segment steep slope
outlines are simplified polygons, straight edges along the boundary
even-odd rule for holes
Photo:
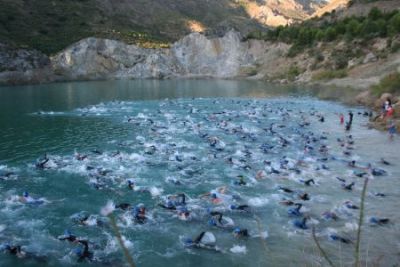
[[[35,48],[48,54],[54,53],[79,40],[88,37],[98,37],[121,40],[130,44],[138,44],[145,47],[164,47],[191,32],[206,32],[212,35],[222,35],[231,28],[238,30],[243,33],[256,30],[262,30],[269,26],[285,25],[304,20],[310,16],[314,11],[328,3],[322,0],[176,0],[35,0],[0,0],[0,40],[13,43],[19,46]]]
[[[345,9],[348,5],[350,1],[351,0],[332,0],[324,6],[316,10],[312,15],[312,17],[319,17],[325,14],[326,13],[332,12],[334,10],[341,9]]]

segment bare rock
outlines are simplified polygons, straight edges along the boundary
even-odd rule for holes
[[[384,102],[385,101],[388,99],[392,99],[393,98],[392,94],[388,93],[383,93],[380,97],[379,99]]]
[[[371,63],[372,62],[376,62],[378,59],[375,54],[374,55],[371,51],[370,53],[368,53],[365,57],[363,61],[363,64]]]
[[[369,90],[367,90],[358,94],[355,99],[357,103],[368,106],[372,105],[374,102],[374,98]]]

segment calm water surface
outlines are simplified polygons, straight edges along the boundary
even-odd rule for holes
[[[362,108],[347,107],[334,102],[319,100],[312,95],[326,96],[326,92],[294,87],[278,87],[258,82],[197,80],[163,81],[132,81],[81,82],[19,87],[0,87],[0,243],[17,245],[41,259],[18,259],[7,254],[1,254],[0,266],[75,266],[77,259],[72,251],[80,245],[56,240],[67,228],[78,236],[90,240],[90,250],[94,252],[94,262],[79,265],[106,265],[123,266],[125,262],[106,219],[98,213],[109,199],[117,203],[146,204],[148,219],[144,225],[135,224],[130,211],[116,211],[117,220],[128,247],[139,266],[300,266],[325,265],[312,241],[310,230],[295,229],[293,221],[300,218],[288,216],[288,208],[280,203],[283,199],[303,203],[302,216],[310,216],[309,228],[314,225],[322,245],[337,264],[352,264],[354,245],[330,240],[332,233],[355,241],[358,211],[345,208],[342,203],[349,200],[358,205],[363,182],[346,163],[356,159],[358,166],[365,167],[368,163],[387,172],[385,176],[371,177],[366,203],[366,218],[362,245],[363,257],[371,263],[379,261],[382,266],[390,266],[399,262],[400,240],[398,204],[400,168],[398,164],[400,145],[399,140],[389,141],[386,133],[368,129]],[[192,212],[191,221],[182,221],[172,212],[157,206],[169,195],[182,192],[188,196],[187,208]],[[181,240],[198,235],[202,230],[214,233],[221,252],[185,248]],[[234,238],[231,227],[222,228],[209,225],[209,210],[219,210],[234,221],[235,227],[247,228],[252,236],[246,239]],[[207,198],[199,198],[200,194],[212,191],[221,186],[227,186],[229,192],[221,196],[223,202],[216,206]],[[351,132],[345,132],[337,117],[340,112],[346,114],[350,108],[355,115]],[[45,198],[45,203],[40,205],[22,204],[17,197],[27,190],[35,198]],[[373,227],[368,221],[371,216],[391,218],[391,224]],[[51,160],[43,171],[35,168],[35,162],[47,153]],[[91,216],[88,225],[76,224],[76,214],[83,211]],[[228,207],[233,204],[250,205],[251,213],[233,211]],[[338,221],[325,221],[320,214],[328,210],[338,214]],[[337,177],[356,183],[352,191],[343,190]],[[355,143],[346,150],[337,139],[347,140],[350,133]],[[144,190],[130,191],[126,185],[129,178]],[[246,186],[234,185],[238,175],[245,176]],[[304,191],[310,194],[310,200],[304,201],[298,198]],[[316,185],[305,186],[302,180],[315,179]],[[328,146],[328,155],[318,151],[322,145]],[[280,192],[279,186],[290,188],[294,193]],[[379,162],[382,157],[393,164],[386,166]],[[88,156],[83,160],[76,160],[75,153]],[[219,138],[216,146],[209,145],[213,137]],[[259,237],[260,232],[268,236],[263,242]],[[307,139],[311,148],[305,154]],[[384,193],[385,197],[374,196],[377,192]],[[100,226],[95,225],[96,220],[104,223]],[[270,173],[273,168],[280,173]],[[258,172],[262,179],[255,179]]]

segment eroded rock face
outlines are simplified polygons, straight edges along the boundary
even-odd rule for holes
[[[202,76],[228,78],[238,76],[241,68],[250,65],[254,64],[254,57],[250,52],[248,42],[241,42],[241,38],[239,33],[230,30],[223,38],[208,39],[203,35],[196,33],[191,34],[185,37],[181,40],[175,43],[171,49],[171,53],[183,70],[183,75],[190,76]]]
[[[99,79],[122,78],[159,78],[182,77],[203,77],[230,78],[238,76],[242,68],[255,64],[256,51],[249,50],[249,42],[242,42],[239,32],[230,31],[222,38],[207,39],[204,35],[197,33],[190,34],[174,44],[170,49],[148,49],[140,48],[134,45],[128,45],[118,41],[93,38],[88,38],[72,45],[52,58],[52,65],[55,73],[64,77],[68,80],[73,79]]]
[[[35,83],[50,80],[51,73],[50,66],[50,61],[48,57],[38,51],[17,48],[0,43],[0,85],[7,84]]]

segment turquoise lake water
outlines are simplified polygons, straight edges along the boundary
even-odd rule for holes
[[[107,218],[100,214],[100,209],[111,199],[114,203],[145,204],[147,220],[144,224],[135,223],[131,209],[114,211],[117,222],[129,250],[138,266],[326,266],[312,240],[310,229],[314,226],[319,240],[334,262],[346,266],[353,262],[354,245],[332,240],[333,235],[355,242],[358,211],[347,208],[343,202],[350,201],[358,206],[364,178],[369,177],[362,242],[362,258],[371,264],[379,261],[381,266],[391,266],[400,262],[399,199],[400,174],[399,159],[400,143],[397,136],[390,142],[387,133],[366,128],[368,117],[362,113],[369,112],[361,107],[349,107],[336,102],[319,100],[313,96],[322,93],[298,87],[281,87],[253,81],[183,80],[161,81],[129,81],[79,82],[17,87],[0,87],[0,244],[19,245],[29,254],[26,258],[18,258],[5,252],[0,255],[0,266],[122,266],[126,264]],[[94,253],[93,260],[78,263],[74,250],[82,245],[56,239],[67,229],[80,238],[89,240],[89,250]],[[183,192],[187,199],[186,209],[190,212],[189,220],[181,220],[176,212],[159,207],[168,197]],[[185,247],[184,239],[197,237],[203,230],[215,235],[218,251]],[[209,225],[212,211],[217,211],[234,221],[234,226]],[[345,131],[338,114],[343,113],[347,121],[349,109],[355,114],[351,131]],[[303,205],[300,216],[289,216],[288,212],[293,206],[281,205],[286,199]],[[225,186],[228,192],[216,194],[221,202],[215,205],[208,196],[200,197],[204,193],[212,193]],[[250,238],[237,238],[232,233],[236,227],[249,230]],[[390,218],[390,223],[383,225],[374,225],[369,222],[371,217]],[[304,217],[309,218],[306,230],[296,228],[292,223]],[[368,174],[367,163],[386,172],[383,176]],[[38,203],[21,203],[22,192],[28,192]],[[322,215],[326,211],[335,212],[338,220],[325,220]],[[344,185],[355,183],[352,191],[344,190],[338,177],[345,180]],[[233,210],[231,205],[248,205],[248,212]],[[40,168],[34,165],[46,156],[49,160]],[[239,175],[243,175],[246,185],[236,185]],[[136,190],[129,190],[128,181],[135,182]],[[347,166],[351,160],[356,160],[357,169]],[[316,182],[307,187],[303,182],[312,178]],[[310,200],[299,199],[304,192],[309,194]],[[77,217],[88,217],[84,224],[77,221]],[[291,193],[283,192],[280,187],[291,189]],[[392,164],[381,164],[381,157]],[[366,172],[362,179],[355,175]]]

